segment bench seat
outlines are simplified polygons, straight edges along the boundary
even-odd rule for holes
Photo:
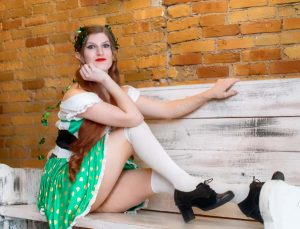
[[[265,181],[270,179],[274,171],[284,171],[286,180],[289,184],[300,185],[299,165],[300,161],[300,79],[281,79],[274,80],[239,82],[234,88],[239,91],[238,95],[224,101],[212,101],[206,104],[200,109],[184,117],[171,120],[160,120],[150,119],[146,120],[155,136],[173,160],[181,167],[189,173],[206,179],[213,178],[220,179],[227,184],[240,184],[249,185],[253,178]],[[159,228],[244,229],[263,229],[262,224],[249,220],[238,208],[235,203],[228,203],[207,213],[195,208],[196,220],[185,224],[171,196],[163,194],[157,194],[150,198],[148,206],[137,215],[121,214],[90,214],[78,221],[75,226],[89,228],[132,228],[136,229],[153,228]],[[29,228],[38,228],[31,226],[19,227],[12,227],[8,226],[9,217],[29,220],[24,223],[34,221],[47,222],[44,217],[39,214],[34,204],[36,201],[40,178],[42,171],[38,169],[24,169],[12,168],[0,163],[0,226],[6,224],[3,228],[13,228],[18,229]],[[186,97],[206,90],[212,86],[204,84],[153,88],[144,88],[140,90],[143,95],[163,100],[169,100]],[[148,167],[143,162],[136,158],[138,164],[142,167]]]
[[[78,220],[76,226],[87,228],[99,228],[104,229],[111,228],[134,229],[166,228],[170,228],[174,229],[178,228],[194,229],[198,228],[205,229],[262,229],[263,225],[257,222],[245,220],[226,219],[211,217],[197,216],[195,220],[187,224],[184,223],[182,218],[179,214],[173,213],[159,212],[142,210],[137,214],[106,213],[92,213]],[[46,222],[46,218],[37,211],[36,205],[9,205],[7,206],[0,206],[0,215],[7,217],[32,220],[35,221],[41,221]]]

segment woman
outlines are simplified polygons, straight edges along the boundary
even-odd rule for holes
[[[244,199],[247,195],[249,188],[242,186],[230,186],[219,181],[211,183],[211,187],[207,186],[210,181],[199,177],[191,176],[174,163],[151,132],[144,120],[144,116],[148,117],[169,119],[184,116],[199,108],[205,103],[212,99],[225,99],[238,93],[230,89],[239,79],[220,79],[213,87],[206,91],[187,98],[166,102],[154,100],[140,95],[138,91],[131,87],[120,87],[116,56],[117,43],[109,27],[96,26],[82,27],[75,38],[75,45],[76,57],[82,65],[76,75],[77,81],[65,95],[61,103],[57,125],[59,132],[55,148],[46,164],[41,181],[38,203],[39,211],[46,215],[50,228],[68,228],[75,224],[77,218],[91,212],[122,212],[137,209],[142,206],[146,199],[156,193],[164,192],[174,195],[174,199],[186,223],[195,217],[191,207],[195,206],[203,210],[210,210],[220,206],[233,199],[234,193],[226,189],[238,190],[234,199],[238,203]],[[150,169],[138,169],[131,158],[136,153],[143,161],[149,165]],[[218,195],[214,190],[223,193]]]

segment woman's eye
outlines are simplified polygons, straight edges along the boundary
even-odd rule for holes
[[[96,46],[92,45],[88,45],[87,47],[88,49],[92,49]]]
[[[103,47],[105,48],[109,48],[110,46],[110,44],[104,44]]]

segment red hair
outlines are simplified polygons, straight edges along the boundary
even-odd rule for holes
[[[94,122],[90,120],[85,119],[78,132],[78,137],[76,141],[71,144],[70,148],[73,153],[69,161],[69,177],[72,182],[75,180],[76,175],[79,170],[84,157],[90,150],[104,135],[106,126],[99,123]],[[100,33],[104,33],[108,38],[110,42],[114,58],[112,65],[108,71],[108,73],[115,82],[119,84],[119,72],[117,67],[116,54],[116,47],[112,44],[114,44],[113,39],[110,32],[103,26],[86,26],[88,27],[83,27],[88,35],[81,46],[80,53],[83,53],[83,49],[82,49],[85,45],[87,38],[90,34]],[[87,81],[83,80],[78,69],[76,73],[76,78],[78,83],[80,87],[89,92],[93,92],[97,94],[102,100],[109,103],[116,104],[113,98],[110,97],[106,90],[102,85],[95,82]],[[76,42],[81,42],[77,38]]]

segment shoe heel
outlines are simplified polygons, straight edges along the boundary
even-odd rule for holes
[[[182,215],[185,222],[187,223],[195,218],[195,217],[192,207],[185,207],[181,206],[179,207],[178,205],[179,210]]]

